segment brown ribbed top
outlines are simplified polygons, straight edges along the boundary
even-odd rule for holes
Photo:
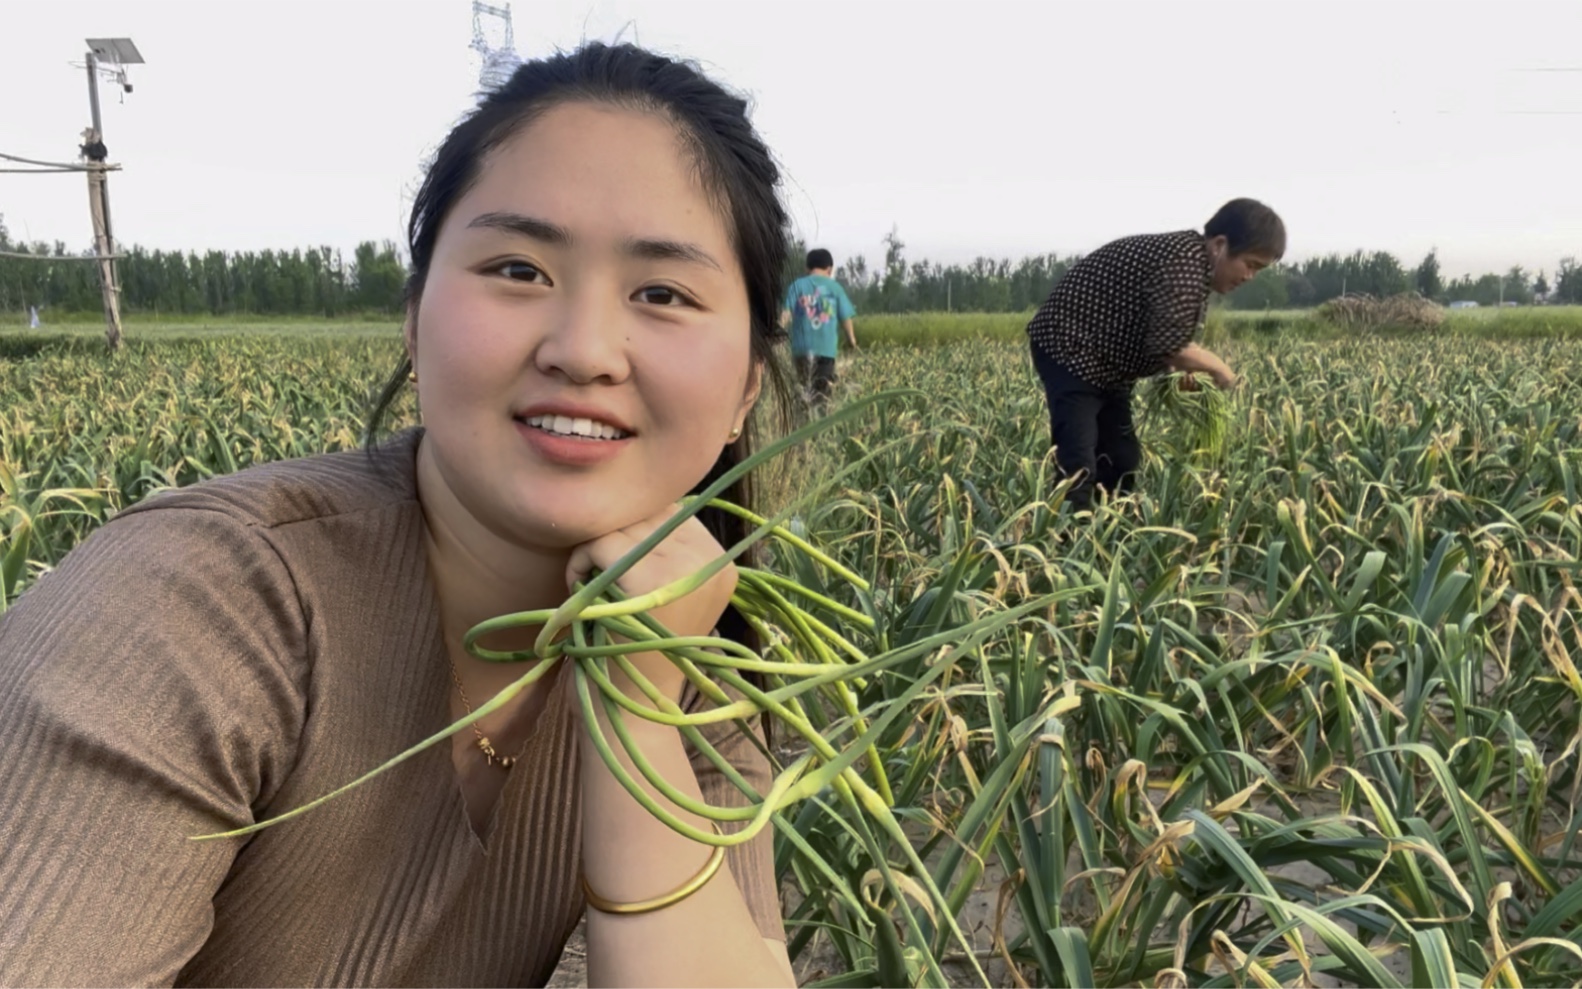
[[[105,524],[0,617],[0,985],[543,985],[581,915],[579,729],[561,691],[553,691],[532,740],[511,772],[484,842],[470,825],[447,744],[435,747],[305,816],[238,840],[190,842],[188,836],[242,827],[320,796],[448,724],[450,680],[436,599],[426,572],[423,517],[415,497],[416,429],[383,446],[374,464],[362,450],[279,462],[151,498]],[[768,830],[727,858],[762,934],[782,940]],[[760,793],[768,789],[769,767],[749,740],[728,724],[706,733]],[[706,760],[693,760],[707,800],[738,805],[743,798]]]

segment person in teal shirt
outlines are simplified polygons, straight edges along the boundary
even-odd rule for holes
[[[781,316],[781,327],[789,327],[792,356],[809,403],[819,408],[826,406],[835,380],[835,360],[838,348],[837,325],[843,330],[848,344],[855,349],[857,345],[853,321],[856,311],[844,289],[833,277],[834,262],[830,251],[820,248],[809,252],[806,260],[807,274],[793,282],[787,291]]]

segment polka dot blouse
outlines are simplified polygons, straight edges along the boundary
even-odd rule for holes
[[[1031,345],[1094,386],[1113,388],[1165,370],[1165,360],[1188,344],[1201,327],[1206,316],[1213,264],[1201,234],[1191,231],[1131,236],[1114,241],[1081,258],[1061,279],[1027,327]]]

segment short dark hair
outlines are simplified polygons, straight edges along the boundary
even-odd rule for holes
[[[1283,258],[1286,248],[1286,231],[1283,221],[1271,208],[1256,200],[1248,198],[1236,198],[1223,205],[1205,225],[1204,235],[1210,238],[1221,236],[1226,237],[1229,254],[1234,256],[1254,252],[1265,254],[1277,261]]]
[[[833,257],[829,249],[817,248],[808,252],[806,259],[806,266],[808,270],[827,269],[832,269],[834,265]]]

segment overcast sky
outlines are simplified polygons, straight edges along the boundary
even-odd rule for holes
[[[910,257],[965,262],[975,256],[1084,251],[1123,234],[1197,227],[1228,197],[1260,197],[1286,217],[1292,258],[1356,248],[1393,250],[1411,265],[1436,244],[1447,275],[1507,268],[1550,269],[1582,244],[1582,1],[1266,0],[1259,2],[1048,0],[1028,2],[516,0],[515,45],[524,57],[618,36],[694,60],[755,102],[755,120],[787,172],[787,196],[802,236],[837,253],[882,259],[881,237],[896,225]],[[0,153],[71,161],[88,114],[83,38],[131,36],[148,62],[131,70],[132,95],[101,85],[106,144],[124,170],[109,180],[115,228],[121,241],[170,249],[261,249],[399,238],[423,162],[474,98],[480,64],[471,42],[471,0],[202,0],[198,2],[0,0]],[[81,176],[0,174],[0,213],[14,236],[86,244],[90,231]]]

